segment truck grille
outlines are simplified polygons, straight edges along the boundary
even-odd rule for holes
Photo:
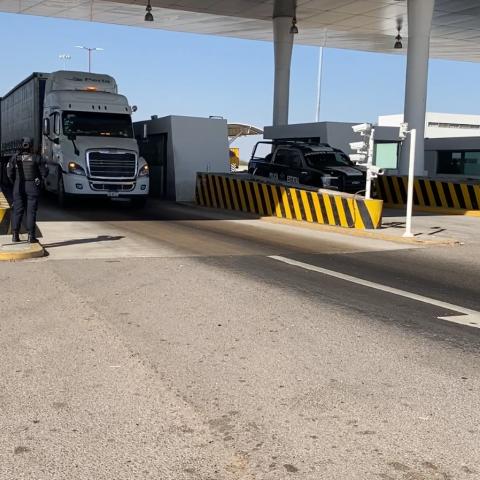
[[[127,152],[121,153],[99,152],[94,151],[87,153],[87,161],[89,172],[91,178],[106,179],[131,179],[136,177],[137,165],[136,154]]]
[[[135,187],[135,182],[123,183],[108,183],[90,182],[90,186],[92,190],[99,191],[125,192],[132,191]]]

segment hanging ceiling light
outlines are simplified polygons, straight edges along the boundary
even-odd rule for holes
[[[146,8],[146,12],[144,20],[148,22],[150,22],[154,21],[154,18],[152,13],[151,12],[152,8],[150,2],[150,0],[148,0],[147,6]]]
[[[402,19],[400,18],[398,19],[397,20],[397,29],[398,33],[395,39],[394,49],[403,49],[402,38],[400,34],[402,27]]]
[[[299,32],[297,25],[296,26],[297,22],[296,17],[293,17],[292,20],[292,25],[290,29],[290,34],[294,34],[293,35],[300,33]]]
[[[395,38],[395,40],[396,40],[394,45],[394,49],[403,49],[402,38],[399,32],[398,34]]]

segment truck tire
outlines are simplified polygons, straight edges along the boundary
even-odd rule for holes
[[[71,198],[65,191],[64,183],[63,178],[63,174],[61,170],[59,170],[57,186],[57,200],[60,207],[65,208],[69,207],[71,204]]]

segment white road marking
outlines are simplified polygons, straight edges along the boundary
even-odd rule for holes
[[[480,312],[445,302],[402,290],[352,276],[331,270],[301,262],[281,256],[269,256],[269,258],[291,265],[340,279],[346,281],[385,292],[432,305],[463,314],[460,316],[453,316],[437,317],[440,319],[476,328],[480,328]]]

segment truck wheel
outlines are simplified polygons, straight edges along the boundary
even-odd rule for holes
[[[147,197],[146,196],[142,196],[140,197],[131,199],[131,206],[135,208],[144,208],[146,205],[147,201]]]
[[[59,171],[58,181],[57,186],[57,197],[58,203],[60,207],[65,208],[71,205],[71,200],[69,195],[65,193],[64,181],[63,180],[63,175],[61,171]]]

